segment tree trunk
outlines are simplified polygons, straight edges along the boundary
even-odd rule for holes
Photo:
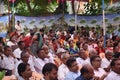
[[[29,11],[31,15],[33,14],[32,7],[31,9],[30,2],[27,0],[25,0]]]
[[[75,14],[75,9],[74,4],[75,0],[72,0],[71,2],[73,14]]]

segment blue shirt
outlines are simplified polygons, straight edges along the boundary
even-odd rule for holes
[[[81,75],[74,80],[85,80],[83,76]]]
[[[75,80],[79,75],[80,77],[80,72],[77,72],[77,73],[69,71],[66,75],[65,80]]]

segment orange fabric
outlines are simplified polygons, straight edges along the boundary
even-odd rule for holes
[[[60,39],[60,44],[63,45],[64,41],[63,39]]]
[[[75,43],[80,40],[77,39],[79,38],[74,38],[73,40]]]

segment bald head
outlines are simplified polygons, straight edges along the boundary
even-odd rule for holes
[[[47,45],[43,45],[42,48],[48,48],[48,46]]]
[[[67,53],[63,53],[61,56],[61,59],[63,59],[67,57],[68,59],[70,56],[71,55]]]
[[[106,50],[105,53],[105,57],[109,60],[111,60],[113,56],[113,51],[109,50]]]
[[[43,45],[42,48],[45,52],[47,55],[49,53],[49,49],[47,45]]]
[[[97,51],[96,50],[92,48],[92,49],[89,50],[89,57],[95,56],[98,55]]]
[[[22,52],[21,55],[21,59],[24,63],[28,63],[29,58],[30,56],[28,52]]]
[[[92,66],[88,64],[85,64],[81,69],[81,75],[86,79],[84,80],[89,80],[93,78],[94,74],[94,71]]]
[[[82,47],[79,52],[79,57],[80,57],[85,60],[86,58],[87,60],[87,56],[84,49]]]
[[[63,53],[61,56],[62,61],[65,65],[66,63],[66,62],[70,57],[71,56],[67,53]]]
[[[90,71],[88,70],[93,70],[93,67],[91,65],[87,64],[83,65],[83,67],[81,69],[81,74],[88,73]]]

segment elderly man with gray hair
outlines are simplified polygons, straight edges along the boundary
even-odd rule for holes
[[[58,71],[58,79],[60,80],[64,80],[66,75],[67,74],[69,70],[67,66],[66,67],[66,62],[69,58],[71,56],[67,53],[63,53],[61,56],[62,64],[59,66]]]
[[[85,61],[91,65],[90,61],[90,57],[92,57],[98,55],[97,51],[93,48],[92,47],[89,51],[89,56]]]
[[[102,59],[101,66],[106,72],[109,72],[110,70],[110,63],[112,59],[113,55],[113,51],[110,50],[106,50],[105,53],[105,58]]]

